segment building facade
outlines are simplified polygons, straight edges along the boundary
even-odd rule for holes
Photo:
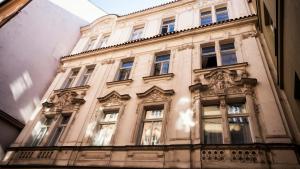
[[[61,65],[55,78],[45,95],[42,109],[33,121],[27,124],[2,161],[2,166],[9,168],[29,168],[33,167],[50,168],[120,168],[281,168],[299,168],[297,151],[281,104],[276,101],[277,93],[272,88],[268,66],[264,62],[264,55],[257,28],[258,17],[251,1],[245,0],[180,0],[122,16],[108,15],[100,18],[89,25],[81,28],[81,37],[71,54],[61,59]]]

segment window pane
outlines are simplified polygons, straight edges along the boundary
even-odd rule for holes
[[[217,65],[217,60],[215,52],[215,46],[211,46],[207,47],[203,47],[202,50],[202,68],[209,68],[216,67]]]
[[[127,80],[129,76],[129,73],[130,69],[121,69],[119,75],[118,80]]]
[[[242,144],[251,143],[251,136],[250,132],[249,123],[247,117],[234,117],[232,118],[228,118],[229,124],[230,133],[231,137],[231,143],[234,144]]]
[[[70,116],[71,115],[66,115],[62,116],[62,119],[61,124],[67,124],[69,122]]]
[[[169,63],[170,62],[164,62],[163,65],[161,74],[167,74],[168,73]]]
[[[237,63],[237,61],[235,51],[234,43],[228,43],[226,44],[221,44],[221,51],[222,65],[228,65]]]
[[[202,55],[202,68],[210,68],[217,67],[217,59],[215,54],[211,54],[213,55]]]
[[[174,30],[175,20],[173,19],[174,20],[169,20],[163,21],[161,33],[163,34],[169,32],[173,32]]]
[[[31,146],[35,146],[39,145],[42,141],[43,138],[46,133],[48,128],[46,127],[42,127],[36,135],[35,135],[33,140]]]
[[[227,106],[228,112],[228,114],[242,114],[246,113],[245,104],[232,104]]]
[[[123,62],[122,64],[122,68],[131,68],[133,64],[133,61],[126,61],[128,62]]]
[[[227,52],[221,52],[222,65],[226,65],[235,64],[237,63],[237,60],[236,55],[234,51],[229,51]]]
[[[161,65],[161,63],[156,63],[154,66],[154,75],[160,75]]]
[[[63,127],[60,127],[56,128],[54,133],[51,138],[49,144],[48,142],[48,146],[52,146],[56,145],[57,141],[58,142],[61,135],[63,131]]]
[[[111,139],[115,129],[115,124],[110,124],[112,125],[99,125],[98,128],[95,133],[94,137],[92,139],[92,144],[96,146],[109,145],[111,141]]]
[[[118,113],[119,112],[111,112],[109,113],[105,113],[105,114],[102,121],[105,122],[112,122],[117,121]]]
[[[163,61],[168,61],[170,59],[170,55],[168,54],[166,55],[156,56],[156,61],[155,59],[156,62]]]
[[[161,134],[161,122],[148,122],[144,123],[142,136],[141,143],[143,145],[155,145],[159,144],[159,142]]]
[[[212,23],[212,18],[211,11],[206,11],[208,12],[202,12],[201,15],[201,25],[204,25]]]
[[[169,25],[169,31],[167,32],[173,32],[174,30],[174,24],[175,23]]]
[[[168,31],[168,26],[163,26],[162,29],[161,34],[167,33]]]
[[[86,85],[86,84],[88,80],[88,76],[86,75],[84,75],[81,81],[80,86],[82,86]]]
[[[221,115],[221,114],[219,106],[204,106],[203,109],[203,115],[206,116],[217,115]]]
[[[221,21],[228,20],[229,19],[227,9],[228,8],[224,7],[222,8],[216,9],[217,20],[218,22]]]
[[[235,49],[234,43],[229,43],[225,44],[221,44],[221,51],[228,50]]]
[[[222,132],[223,132],[222,126],[221,119],[205,119],[204,122],[204,143],[207,144],[221,144],[223,143],[222,139],[223,140]]]
[[[163,117],[163,110],[148,110],[150,111],[146,111],[146,115],[145,119],[159,119]]]

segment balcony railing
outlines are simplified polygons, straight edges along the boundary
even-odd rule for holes
[[[28,167],[37,165],[46,167],[53,166],[72,166],[76,167],[83,166],[114,167],[126,167],[133,168],[137,167],[148,168],[245,168],[249,167],[254,168],[267,168],[271,166],[281,167],[288,166],[298,166],[297,158],[296,154],[297,146],[290,144],[258,144],[236,145],[211,145],[197,144],[195,145],[167,145],[145,146],[88,146],[32,147],[15,147],[9,148],[9,151],[3,161],[2,166]]]

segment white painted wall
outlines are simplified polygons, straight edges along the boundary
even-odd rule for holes
[[[61,56],[68,55],[80,37],[80,27],[89,23],[50,1],[46,0],[33,0],[13,18],[0,29],[0,109],[22,122],[25,123],[29,121],[34,113],[36,108],[40,107],[40,100],[56,74],[56,70]],[[0,149],[7,147],[9,142],[13,141],[18,134],[12,134],[5,139],[0,141]],[[5,133],[10,126],[0,126],[0,134]],[[1,152],[0,157],[1,160]]]

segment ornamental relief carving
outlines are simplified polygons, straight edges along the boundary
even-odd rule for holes
[[[43,104],[44,109],[46,109],[45,113],[48,112],[69,111],[71,111],[75,109],[79,106],[85,103],[85,100],[83,99],[86,94],[86,92],[84,91],[73,91],[67,90],[65,91],[54,92],[50,98],[45,102]]]
[[[129,100],[131,98],[130,95],[126,94],[122,95],[115,91],[113,91],[111,92],[106,95],[102,97],[99,97],[98,100],[101,104],[102,106],[107,107],[112,106],[116,106],[123,105],[125,101]]]
[[[151,102],[159,102],[169,100],[169,97],[164,96],[162,93],[156,90],[152,92],[142,101],[146,103]]]
[[[137,95],[138,97],[143,99],[141,103],[152,103],[157,102],[168,101],[172,99],[169,97],[175,93],[174,90],[164,90],[156,86],[153,86],[153,87],[142,93],[137,93]]]
[[[248,78],[248,73],[244,70],[237,72],[237,70],[231,70],[224,68],[218,68],[206,74],[204,74],[203,78],[196,77],[197,81],[194,81],[198,83],[197,84],[190,86],[190,91],[194,91],[198,89],[200,90],[200,96],[202,97],[226,95],[245,94],[253,93],[253,86],[255,86],[257,82],[257,80],[252,78]]]

